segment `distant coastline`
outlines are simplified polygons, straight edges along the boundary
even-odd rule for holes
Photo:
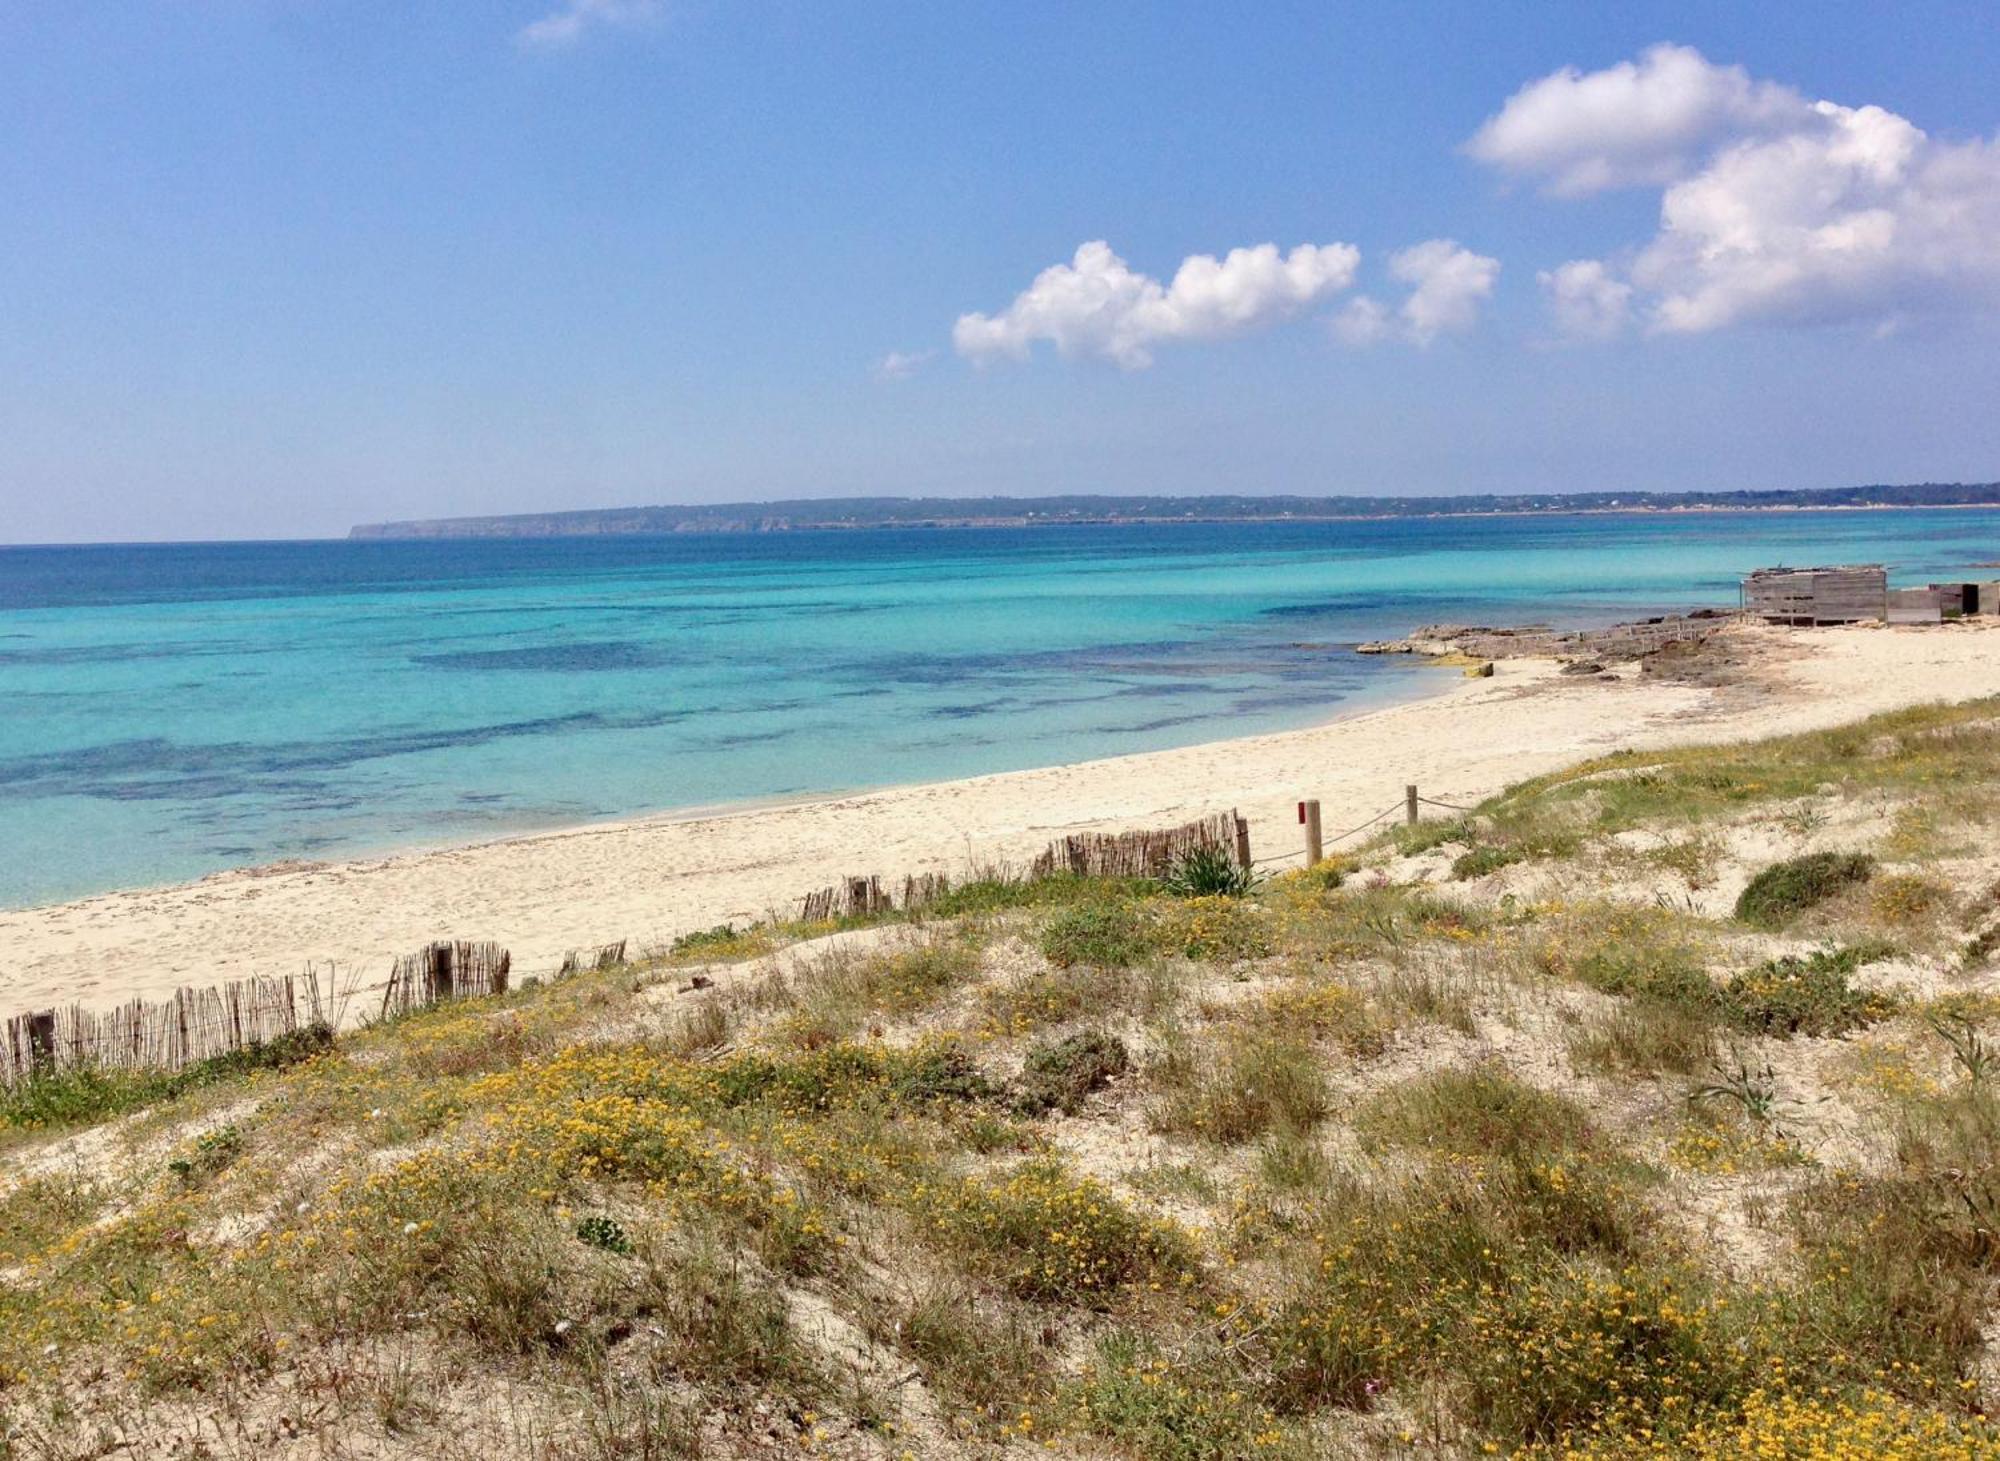
[[[1457,497],[1068,496],[952,499],[883,497],[614,508],[382,522],[356,525],[347,536],[355,540],[567,537],[697,533],[777,533],[798,531],[962,529],[1212,523],[1324,522],[1552,515],[1647,515],[2000,507],[2000,482],[1890,485],[1760,491],[1658,493],[1480,494]]]

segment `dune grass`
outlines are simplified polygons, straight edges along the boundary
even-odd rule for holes
[[[0,1458],[170,1446],[193,1425],[227,1426],[243,1451],[532,1457],[862,1456],[1277,1457],[2000,1457],[1988,1356],[2000,1232],[2000,987],[1970,948],[2000,919],[2000,865],[1938,860],[1938,839],[1979,840],[1994,812],[1994,706],[1923,710],[1787,741],[1604,760],[1512,789],[1463,818],[1393,831],[1336,867],[1239,888],[985,878],[885,927],[884,936],[760,972],[751,956],[828,930],[783,924],[708,930],[652,957],[173,1079],[80,1075],[22,1087],[0,1111],[11,1142],[0,1190]],[[1817,901],[1780,897],[1782,933],[1691,896],[1765,871],[1734,862],[1732,838],[1777,827],[1805,859],[1862,797],[1881,871]],[[1889,954],[1942,948],[1909,992],[1884,984]],[[1633,894],[1632,868],[1673,877],[1689,900]]]

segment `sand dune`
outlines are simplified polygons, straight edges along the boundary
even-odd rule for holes
[[[800,895],[847,873],[959,872],[975,861],[1024,860],[1064,831],[1167,824],[1234,805],[1249,818],[1258,856],[1299,851],[1294,801],[1317,795],[1329,837],[1399,801],[1406,781],[1443,801],[1470,801],[1521,779],[1600,751],[1771,734],[1823,726],[1901,705],[2000,694],[2000,627],[1977,621],[1928,629],[1729,630],[1755,663],[1748,682],[1717,688],[1625,678],[1610,682],[1560,677],[1548,661],[1503,662],[1493,680],[1463,680],[1440,668],[1437,696],[1299,731],[695,819],[655,817],[470,846],[291,870],[246,870],[191,883],[0,914],[0,1010],[160,996],[178,985],[293,971],[316,959],[380,979],[395,954],[442,936],[497,939],[512,950],[521,973],[554,967],[567,949],[619,939],[662,943],[676,933],[794,907]]]

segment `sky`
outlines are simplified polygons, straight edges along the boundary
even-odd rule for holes
[[[2000,479],[2000,33],[1989,4],[1115,4],[880,0],[68,0],[0,9],[0,542],[331,536],[366,520],[622,505],[873,494],[1559,492],[1761,488]]]

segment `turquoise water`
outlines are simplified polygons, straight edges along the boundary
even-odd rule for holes
[[[1624,516],[451,542],[0,548],[0,907],[198,876],[230,865],[465,840],[616,815],[967,775],[1296,726],[1435,687],[1435,671],[1351,655],[1344,646],[1437,620],[1582,622],[1615,613],[1734,602],[1737,576],[1764,563],[1882,560],[1913,581],[2000,557],[2000,514],[1973,511]]]

